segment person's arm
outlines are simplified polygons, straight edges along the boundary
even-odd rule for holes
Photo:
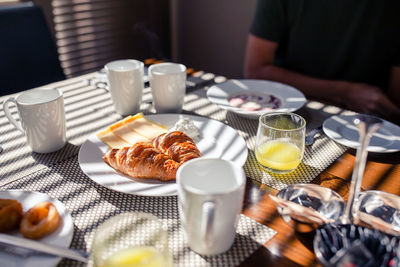
[[[308,76],[286,69],[274,65],[275,54],[278,47],[278,43],[269,41],[250,34],[248,37],[246,51],[244,73],[245,78],[250,79],[263,79],[276,81],[291,85],[302,91],[307,97],[327,102],[332,102],[336,104],[341,104],[342,95],[346,92],[344,84],[340,82],[321,79]]]
[[[397,104],[397,106],[400,106],[400,67],[398,66],[394,66],[393,68],[392,66],[390,77],[388,90],[388,94],[390,98],[393,102]]]
[[[400,126],[400,67],[398,66],[394,66],[391,70],[388,89],[388,95],[390,99],[394,104],[397,108],[397,112],[394,112],[392,116],[393,116],[394,120],[392,121],[396,121]]]
[[[313,99],[347,108],[362,113],[373,113],[387,118],[396,113],[400,113],[400,109],[385,96],[378,87],[372,86],[367,84],[333,80],[328,80],[308,76],[286,69],[274,65],[275,54],[279,44],[249,34],[247,43],[244,70],[244,77],[250,79],[263,79],[276,81],[291,85],[302,91],[308,99]],[[400,77],[398,81],[400,85]]]

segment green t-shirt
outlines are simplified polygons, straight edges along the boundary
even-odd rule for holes
[[[400,66],[400,0],[258,0],[256,12],[249,32],[258,37],[279,43],[276,59],[277,65],[311,76],[328,79],[343,80],[368,83],[377,86],[386,91],[391,66]]]

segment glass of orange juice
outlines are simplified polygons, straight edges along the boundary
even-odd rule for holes
[[[168,233],[162,222],[156,217],[147,213],[125,213],[111,218],[99,226],[95,233],[92,245],[92,254],[94,265],[98,267],[121,267],[136,266],[145,267],[149,266],[160,267],[158,266],[172,267],[173,263],[172,257],[168,248]]]
[[[305,137],[306,121],[300,116],[293,113],[275,112],[273,113],[266,113],[260,116],[256,140],[255,154],[258,162],[262,167],[268,171],[281,174],[290,172],[296,169],[303,157],[305,146]]]

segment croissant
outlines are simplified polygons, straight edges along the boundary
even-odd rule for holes
[[[137,143],[130,147],[125,147],[121,149],[113,149],[109,151],[103,156],[103,160],[113,168],[118,171],[132,177],[141,178],[155,178],[164,181],[174,180],[176,176],[176,172],[181,164],[171,159],[166,155],[158,151],[149,143]]]
[[[172,131],[174,132],[166,133],[162,134],[153,140],[153,146],[160,151],[179,163],[183,163],[191,159],[202,157],[200,152],[191,138],[184,133],[179,131]]]
[[[179,131],[166,134],[162,134],[154,140],[153,145],[150,143],[137,143],[130,147],[126,147],[119,149],[113,149],[109,151],[103,156],[103,160],[113,168],[118,171],[132,177],[139,178],[154,178],[164,181],[175,180],[177,169],[186,161],[201,156],[200,153],[192,139]]]

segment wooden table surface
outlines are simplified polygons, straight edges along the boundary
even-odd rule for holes
[[[277,231],[277,235],[243,262],[240,266],[320,266],[314,253],[312,244],[314,235],[314,231],[298,229],[296,230],[282,219],[277,211],[275,203],[269,198],[269,194],[275,195],[278,191],[265,185],[259,184],[248,178],[243,213],[253,219],[268,226]],[[369,154],[362,184],[362,190],[379,190],[398,195],[400,195],[400,152],[395,153]],[[350,149],[334,162],[313,181],[313,183],[325,186],[335,190],[347,201],[347,197],[352,173],[355,162],[355,150]]]

